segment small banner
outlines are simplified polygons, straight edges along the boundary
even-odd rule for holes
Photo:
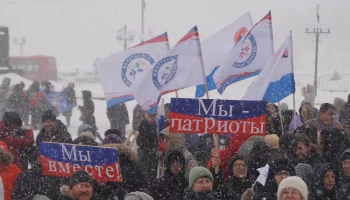
[[[52,143],[40,142],[40,150],[42,162],[42,166],[43,174],[53,176],[67,177],[71,177],[75,171],[83,170],[87,172],[91,175],[93,179],[97,181],[108,182],[122,182],[121,170],[119,162],[118,151],[113,148],[105,148],[90,146],[83,146],[66,144],[56,143]]]
[[[57,110],[59,114],[66,112],[67,112],[73,109],[73,107],[68,101],[68,99],[66,93],[63,91],[59,92],[53,92],[46,94],[46,97],[49,108],[53,108]]]
[[[266,129],[267,101],[249,101],[227,100],[200,99],[171,98],[170,120],[169,131],[176,133],[189,133],[196,134],[200,133],[219,134],[230,134],[239,133],[260,135],[266,135]]]

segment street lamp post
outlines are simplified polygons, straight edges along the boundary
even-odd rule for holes
[[[124,25],[124,29],[122,33],[117,35],[117,40],[123,40],[124,42],[124,49],[127,49],[127,41],[129,41],[134,40],[134,36],[132,35],[127,35],[127,27],[128,26]]]

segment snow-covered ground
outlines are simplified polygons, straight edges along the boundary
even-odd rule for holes
[[[239,100],[243,96],[245,92],[252,80],[246,80],[230,85],[226,90],[222,96],[214,90],[209,93],[210,98],[217,99],[224,99]],[[102,136],[105,131],[110,127],[109,121],[106,115],[106,104],[105,100],[100,100],[94,99],[95,107],[95,113],[96,123]],[[93,97],[104,97],[103,89],[100,84],[89,84],[91,83],[82,84],[76,83],[75,88],[76,92],[78,105],[82,105],[81,92],[83,90],[91,90]],[[347,101],[348,92],[329,92],[318,90],[318,94],[315,101],[316,105],[319,105],[326,102],[333,103],[334,98],[339,97]],[[79,119],[80,115],[80,111],[75,108],[73,111],[73,115],[71,121],[71,126],[67,128],[72,135],[73,139],[77,137],[77,130],[81,122]],[[25,83],[25,89],[28,88],[32,81],[26,79],[16,74],[8,74],[4,75],[0,75],[0,84],[5,76],[11,78],[11,85],[21,82],[21,81]],[[194,98],[195,91],[195,87],[188,88],[178,91],[179,97],[184,98]],[[301,94],[301,86],[297,85],[295,97],[296,101],[296,109],[298,109],[303,98]],[[130,123],[132,120],[132,113],[133,109],[136,105],[136,101],[131,101],[126,103],[129,115]],[[59,91],[68,84],[65,82],[52,82],[55,86],[55,90]],[[286,102],[292,109],[293,101],[292,94],[281,102]],[[175,97],[175,93],[171,93],[163,96],[165,103],[170,102],[171,97]],[[65,123],[65,118],[61,114],[58,118]],[[131,131],[131,124],[127,126],[127,132]]]

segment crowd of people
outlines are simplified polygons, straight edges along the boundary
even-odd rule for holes
[[[23,92],[31,99],[40,97],[35,92],[42,92],[40,84],[34,82],[26,92],[22,83],[15,85],[8,99],[0,95],[0,105],[2,117],[0,123],[0,198],[18,200],[64,200],[68,199],[87,200],[116,200],[120,199],[133,200],[224,200],[228,199],[247,200],[288,200],[350,199],[350,140],[348,123],[350,119],[350,94],[347,102],[337,97],[333,103],[323,103],[317,110],[313,101],[307,98],[303,101],[297,113],[292,110],[284,102],[279,106],[267,103],[266,136],[257,136],[253,134],[240,134],[224,135],[220,137],[220,149],[214,148],[212,135],[206,134],[201,135],[173,133],[169,131],[169,111],[170,104],[166,104],[164,129],[160,131],[155,116],[142,111],[139,105],[135,107],[132,128],[140,134],[136,139],[137,148],[136,152],[126,144],[125,124],[129,123],[126,106],[122,104],[108,108],[106,113],[111,123],[110,129],[104,132],[103,138],[98,135],[94,114],[94,106],[91,91],[83,91],[83,105],[79,106],[82,122],[77,131],[78,138],[73,138],[67,129],[72,112],[63,114],[67,117],[66,125],[57,118],[57,111],[41,105],[40,112],[32,111],[34,104],[25,104]],[[94,180],[86,171],[77,171],[70,177],[59,177],[43,174],[41,156],[39,147],[40,142],[52,142],[113,148],[118,150],[122,178],[122,182],[101,182]],[[35,138],[32,130],[22,126],[28,124],[21,108],[28,106],[33,118],[40,116],[40,119],[31,120],[32,129],[38,128],[39,132]],[[269,167],[265,184],[256,181],[261,173],[256,169],[265,167],[267,163]],[[9,87],[9,80],[5,80],[0,89],[1,95],[5,86]],[[75,97],[75,93],[66,90],[67,94],[71,93]],[[76,105],[76,99],[71,103]],[[6,106],[1,103],[7,101]],[[71,83],[70,88],[75,88]]]

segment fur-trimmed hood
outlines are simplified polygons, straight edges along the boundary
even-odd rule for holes
[[[138,158],[136,153],[131,150],[131,149],[126,146],[122,144],[107,144],[102,146],[105,147],[113,148],[117,149],[121,156],[122,155],[123,155],[127,157],[133,161],[133,162],[137,162]]]

